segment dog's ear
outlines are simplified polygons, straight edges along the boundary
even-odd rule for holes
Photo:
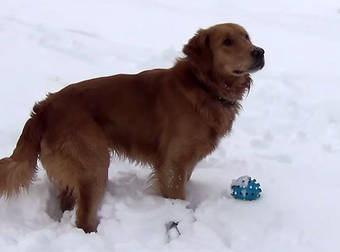
[[[199,29],[201,30],[198,30],[194,37],[192,37],[184,47],[183,50],[184,54],[185,54],[190,58],[195,58],[193,59],[201,58],[206,51],[210,49],[210,45],[208,32],[203,29]]]
[[[205,71],[212,66],[212,54],[210,46],[210,39],[208,31],[204,29],[200,29],[195,35],[195,36],[190,39],[183,49],[183,52],[194,65],[199,66],[205,66],[204,69]]]

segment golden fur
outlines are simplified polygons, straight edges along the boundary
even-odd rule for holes
[[[221,138],[231,130],[233,121],[240,108],[239,102],[249,89],[251,81],[249,73],[262,68],[264,64],[263,56],[264,51],[251,43],[247,33],[241,26],[234,24],[222,24],[201,30],[183,47],[184,56],[171,69],[157,69],[146,71],[133,75],[122,74],[89,80],[67,86],[57,93],[49,94],[47,98],[34,106],[31,118],[27,121],[13,154],[8,158],[0,159],[0,194],[10,196],[29,185],[35,172],[38,156],[49,177],[60,190],[60,205],[63,211],[72,209],[76,203],[78,207],[76,224],[86,232],[97,231],[97,211],[106,188],[111,151],[128,159],[149,165],[153,168],[153,180],[162,196],[177,199],[185,199],[185,186],[197,162],[213,151]]]

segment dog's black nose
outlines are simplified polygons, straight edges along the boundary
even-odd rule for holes
[[[251,52],[251,55],[256,58],[262,57],[263,56],[265,52],[264,49],[263,49],[259,47],[254,47]]]

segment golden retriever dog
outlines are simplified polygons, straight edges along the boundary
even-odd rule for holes
[[[151,166],[153,170],[152,180],[161,195],[168,198],[185,199],[186,182],[188,181],[197,162],[213,151],[221,138],[230,132],[234,120],[241,107],[240,102],[249,89],[251,82],[250,74],[264,67],[264,50],[252,44],[246,30],[237,24],[226,23],[199,30],[183,48],[184,57],[177,60],[173,67],[166,69],[154,69],[135,74],[122,74],[83,81],[66,87],[58,92],[49,94],[46,99],[36,104],[11,156],[0,160],[0,195],[8,197],[19,192],[30,185],[36,171],[38,157],[49,177],[60,191],[60,206],[63,211],[72,209],[77,203],[76,226],[87,232],[96,231],[98,223],[97,212],[106,188],[111,152],[127,159]]]

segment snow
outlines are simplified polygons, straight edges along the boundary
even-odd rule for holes
[[[11,153],[34,102],[44,98],[46,92],[52,92],[79,80],[123,72],[132,73],[155,67],[169,67],[180,54],[182,46],[198,29],[222,22],[236,22],[246,27],[255,43],[266,50],[266,67],[253,76],[254,84],[243,104],[244,110],[237,119],[232,134],[224,139],[217,150],[197,166],[189,183],[186,201],[164,199],[155,195],[146,185],[150,170],[119,161],[112,162],[110,170],[110,182],[99,214],[101,218],[97,233],[86,234],[75,226],[75,211],[65,212],[62,216],[57,207],[56,195],[42,168],[30,191],[10,200],[0,199],[0,251],[59,251],[232,251],[283,251],[334,252],[340,250],[338,231],[340,223],[339,183],[340,147],[340,73],[339,68],[340,48],[340,2],[336,0],[271,1],[267,0],[249,1],[198,0],[194,1],[80,0],[68,1],[26,0],[1,0],[0,17],[1,92],[0,107],[0,157]],[[246,174],[257,179],[263,191],[260,199],[252,202],[238,201],[228,196],[232,180]],[[179,236],[165,231],[171,221],[178,222]]]

